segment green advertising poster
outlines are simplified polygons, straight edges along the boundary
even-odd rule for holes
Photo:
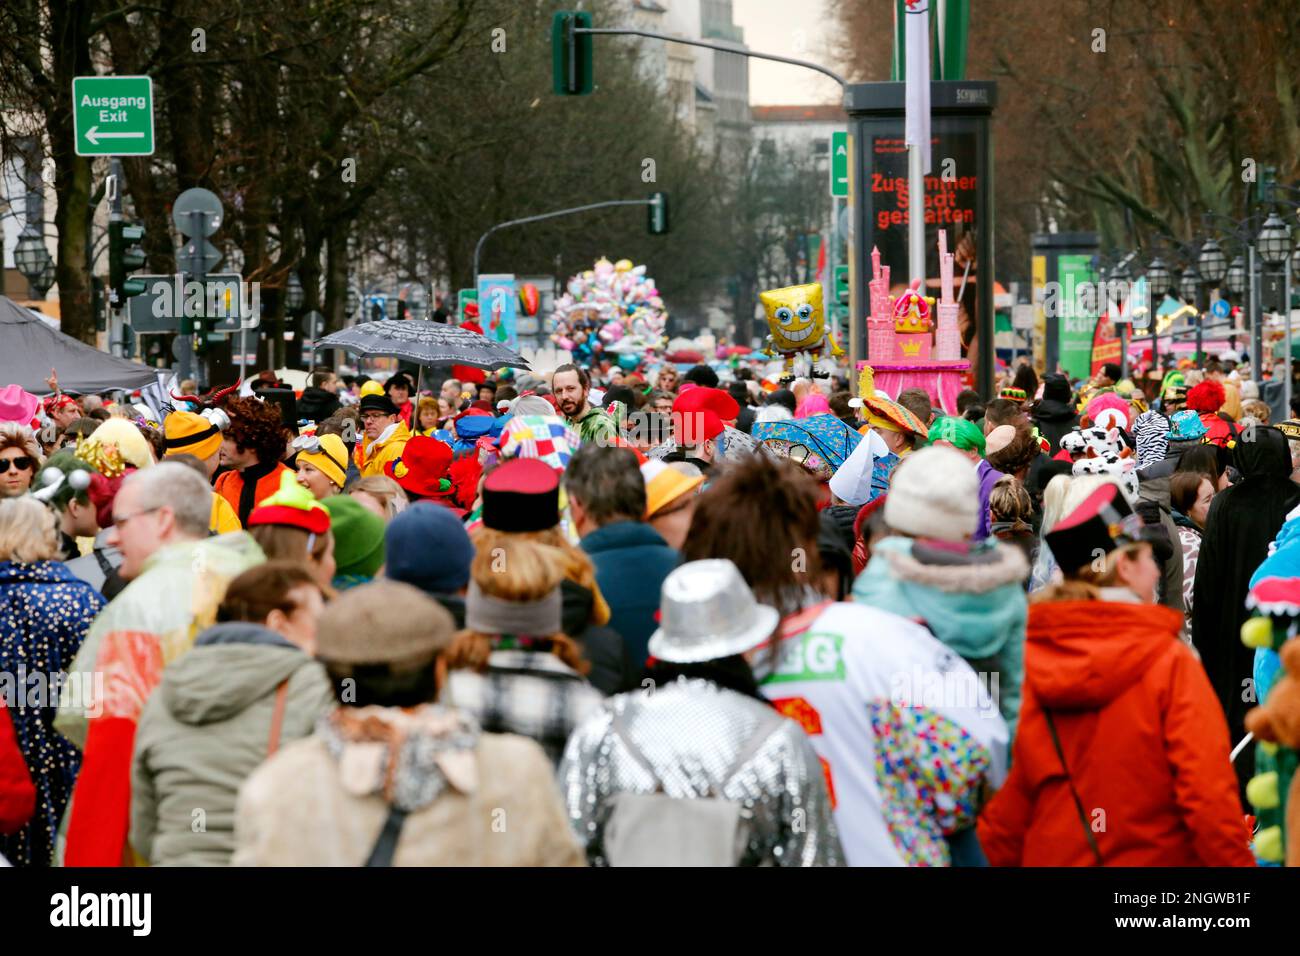
[[[1091,255],[1060,255],[1057,261],[1057,280],[1060,285],[1059,301],[1060,313],[1060,361],[1069,376],[1087,379],[1091,373],[1091,358],[1097,315]]]

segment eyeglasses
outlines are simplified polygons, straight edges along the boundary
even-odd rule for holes
[[[160,506],[153,508],[142,510],[130,515],[119,517],[113,515],[113,523],[115,527],[120,528],[134,518],[160,510]]]
[[[32,470],[34,463],[34,459],[28,456],[19,456],[11,459],[4,459],[0,458],[0,474],[7,473],[12,465],[16,471]]]

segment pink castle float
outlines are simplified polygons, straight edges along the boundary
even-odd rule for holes
[[[895,298],[890,293],[889,266],[881,267],[878,248],[872,251],[873,280],[868,284],[871,310],[868,320],[868,359],[857,366],[870,365],[874,375],[874,386],[896,399],[901,391],[914,387],[925,388],[934,404],[950,415],[956,414],[956,396],[962,389],[970,363],[962,359],[957,303],[953,295],[953,255],[947,251],[946,232],[940,229],[938,237],[942,295],[938,302],[921,294],[920,280],[914,280],[909,288]]]

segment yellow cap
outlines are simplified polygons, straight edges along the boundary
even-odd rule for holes
[[[319,437],[319,449],[315,452],[299,451],[296,461],[309,463],[328,477],[341,490],[346,482],[346,472],[348,464],[348,453],[345,444],[338,435],[328,434]]]
[[[360,397],[364,397],[370,395],[381,395],[385,394],[384,387],[378,382],[374,380],[370,380],[363,384],[360,391]]]
[[[647,506],[645,517],[649,519],[701,485],[705,480],[703,475],[689,476],[662,462],[655,460],[648,460],[641,467],[646,489]]]

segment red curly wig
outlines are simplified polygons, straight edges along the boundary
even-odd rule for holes
[[[231,420],[223,436],[233,441],[243,451],[254,450],[262,464],[277,462],[284,456],[289,435],[280,418],[280,413],[277,407],[252,397],[227,399],[224,409]]]
[[[1186,408],[1199,412],[1216,412],[1222,407],[1226,400],[1226,393],[1221,383],[1215,380],[1207,379],[1191,388],[1187,393]]]

